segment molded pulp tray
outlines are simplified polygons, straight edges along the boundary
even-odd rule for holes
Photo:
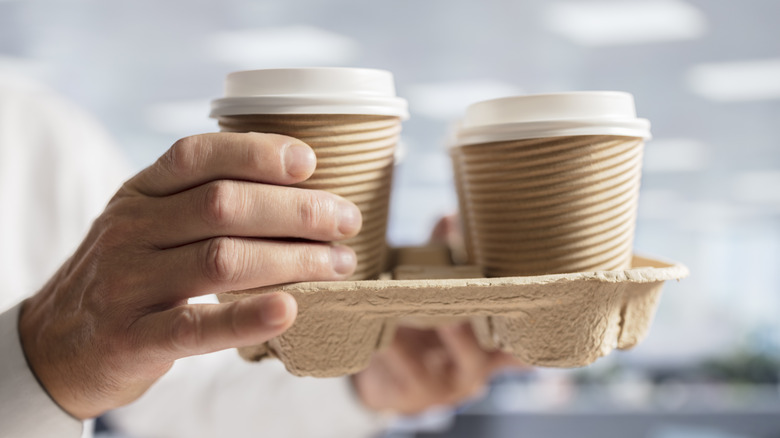
[[[583,367],[615,349],[629,349],[638,344],[647,334],[665,281],[684,278],[689,273],[685,266],[634,256],[631,269],[623,271],[591,272],[524,277],[484,278],[455,278],[467,276],[475,277],[473,268],[437,266],[400,266],[396,268],[396,278],[418,278],[299,283],[221,294],[220,301],[227,302],[255,294],[282,290],[297,299],[299,312],[296,322],[287,332],[261,345],[239,349],[240,356],[255,362],[269,356],[279,358],[293,375],[327,377],[356,373],[366,367],[372,354],[392,341],[396,325],[432,326],[457,321],[470,321],[482,348],[504,350],[531,365],[557,367]],[[428,274],[445,279],[421,279]]]

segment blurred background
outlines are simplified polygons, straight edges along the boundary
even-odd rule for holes
[[[181,136],[217,130],[208,115],[210,99],[221,96],[224,76],[233,70],[260,68],[312,66],[356,66],[388,69],[396,75],[398,95],[408,99],[412,116],[403,129],[403,159],[397,169],[389,240],[396,245],[422,245],[437,218],[457,209],[450,165],[444,149],[450,127],[470,102],[507,95],[578,90],[622,90],[634,93],[639,116],[651,119],[654,138],[647,144],[635,251],[687,264],[693,274],[683,282],[667,285],[650,336],[632,351],[614,353],[588,367],[575,370],[542,369],[497,377],[485,398],[451,413],[432,414],[401,422],[387,436],[543,436],[748,437],[780,437],[780,29],[780,2],[773,0],[623,0],[598,1],[506,0],[397,0],[392,2],[292,0],[285,1],[209,0],[0,0],[0,69],[37,78],[95,114],[111,132],[137,170],[149,164]]]

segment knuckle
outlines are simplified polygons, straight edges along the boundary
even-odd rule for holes
[[[231,225],[236,217],[238,208],[236,204],[234,194],[235,188],[234,184],[228,181],[217,181],[207,185],[204,196],[204,205],[202,209],[203,218],[206,223],[212,226],[219,227],[225,227]]]
[[[215,284],[222,283],[232,283],[239,277],[241,264],[237,240],[227,237],[218,237],[210,240],[206,248],[204,260],[204,271],[207,278]]]
[[[316,192],[305,193],[299,203],[298,208],[298,215],[300,220],[301,226],[308,230],[328,230],[335,229],[336,225],[335,212],[335,204],[333,200]]]
[[[115,209],[112,211],[106,211],[93,222],[92,232],[96,238],[96,243],[107,249],[125,248],[128,243],[137,243],[138,232],[136,223],[140,222],[136,220],[130,215],[125,215]]]
[[[117,248],[125,250],[131,247],[155,247],[151,242],[151,234],[149,230],[155,229],[158,220],[157,207],[145,197],[139,196],[124,196],[113,200],[107,206],[102,214],[94,220],[90,229],[90,237],[103,243],[110,248]]]
[[[201,142],[198,136],[191,136],[177,140],[163,156],[162,161],[163,163],[173,175],[182,176],[186,176],[190,174],[197,168],[201,153]]]
[[[199,313],[188,307],[180,307],[174,317],[172,324],[172,332],[170,338],[173,350],[184,351],[192,350],[202,343],[203,335],[202,329],[203,325],[202,320]]]

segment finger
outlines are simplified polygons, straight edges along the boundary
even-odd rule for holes
[[[392,376],[393,388],[406,402],[404,404],[408,410],[401,413],[411,413],[419,410],[423,407],[441,401],[444,397],[445,388],[441,383],[443,376],[429,373],[420,360],[412,355],[404,348],[397,345],[393,346],[381,353],[383,363]]]
[[[437,330],[444,345],[450,353],[457,366],[469,369],[479,369],[485,363],[488,353],[483,350],[479,344],[473,332],[468,325],[463,324],[441,327]]]
[[[470,394],[480,389],[488,372],[487,365],[487,353],[482,349],[472,331],[468,325],[457,325],[453,326],[443,327],[438,329],[442,342],[449,352],[457,370],[456,374],[459,381],[458,383],[464,395]]]
[[[166,273],[163,281],[157,276],[149,276],[154,282],[146,298],[151,303],[170,302],[202,295],[301,281],[340,280],[347,278],[355,269],[356,259],[354,251],[345,246],[303,242],[281,242],[250,239],[220,237],[158,252],[149,259],[149,270]],[[159,292],[162,287],[165,297]]]
[[[394,407],[398,405],[399,401],[404,399],[406,389],[386,360],[387,352],[385,351],[373,355],[367,368],[351,376],[351,381],[362,402],[370,409],[376,411],[382,411],[389,407]]]
[[[489,369],[491,375],[506,369],[525,370],[529,370],[530,368],[525,362],[508,353],[501,351],[495,351],[490,353],[489,358]]]
[[[230,348],[260,344],[282,333],[293,324],[297,313],[297,304],[290,295],[283,293],[273,293],[240,300],[226,304],[203,304],[185,305],[164,311],[148,315],[138,320],[132,328],[137,331],[139,347],[153,354],[156,353],[168,361],[192,355],[203,354]]]
[[[445,244],[449,243],[453,235],[455,235],[460,232],[458,218],[457,214],[451,214],[443,217],[437,222],[432,231],[430,236],[429,243],[434,244]]]
[[[168,248],[218,236],[251,237],[292,237],[323,241],[341,240],[356,235],[362,224],[361,212],[354,203],[328,192],[252,183],[240,181],[221,180],[208,183],[173,196],[153,199],[148,215],[159,219],[155,228],[149,231],[154,234],[150,241],[161,248]]]
[[[304,143],[294,138],[273,134],[245,133],[212,133],[187,137],[178,141],[153,164],[135,176],[125,184],[125,188],[149,196],[167,196],[212,181],[222,179],[234,179],[285,185],[301,182],[311,176],[316,165],[316,157],[312,149]]]
[[[440,377],[442,381],[447,381],[451,373],[453,362],[449,352],[442,343],[439,335],[435,330],[427,329],[417,329],[406,327],[398,327],[396,335],[396,340],[402,343],[404,349],[410,357],[421,363],[428,375]]]
[[[390,348],[386,351],[386,360],[389,366],[398,377],[398,381],[408,390],[414,390],[419,393],[420,387],[430,383],[429,380],[430,375],[424,364],[401,337],[397,336],[392,343]]]

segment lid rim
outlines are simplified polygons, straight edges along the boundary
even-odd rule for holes
[[[575,122],[582,119],[602,119],[604,124],[617,119],[637,119],[634,97],[629,93],[621,91],[573,91],[567,92],[510,96],[477,102],[468,107],[462,123],[463,129],[493,126],[500,124],[515,123],[560,122]]]
[[[224,95],[211,101],[211,117],[242,114],[296,114],[329,113],[394,115],[405,119],[409,117],[407,102],[396,94],[393,74],[387,70],[357,67],[294,67],[233,71],[226,76]]]
[[[409,118],[407,100],[398,97],[386,98],[379,98],[371,96],[355,96],[351,97],[327,95],[305,96],[273,95],[275,96],[266,96],[225,97],[212,100],[210,117],[214,118],[224,116],[247,114],[356,114],[397,116],[405,120]]]
[[[522,95],[500,97],[472,103],[469,107],[481,105],[491,105],[499,102],[512,101],[518,99],[545,99],[571,97],[600,97],[598,96],[604,97],[608,96],[617,97],[628,98],[633,100],[633,96],[630,92],[615,90],[583,90],[579,91],[570,91],[543,93]]]
[[[486,143],[552,137],[563,137],[583,135],[616,135],[642,138],[648,140],[652,138],[649,120],[641,118],[609,119],[600,118],[587,119],[523,122],[476,126],[463,128],[458,131],[454,147]]]

